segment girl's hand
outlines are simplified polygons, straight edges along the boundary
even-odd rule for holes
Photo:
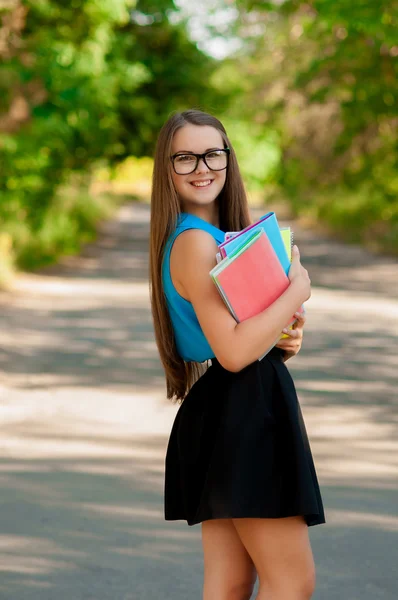
[[[290,358],[298,353],[301,348],[303,336],[303,328],[306,320],[305,316],[295,312],[295,316],[298,320],[293,324],[292,329],[283,330],[283,333],[287,334],[290,338],[285,338],[280,340],[275,346],[282,349],[285,351],[284,358],[284,362]]]
[[[288,275],[291,285],[294,285],[297,290],[299,299],[299,304],[302,304],[311,297],[311,281],[307,270],[302,265],[300,261],[300,253],[297,245],[294,245],[292,251],[292,260]]]

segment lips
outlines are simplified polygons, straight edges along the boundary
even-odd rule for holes
[[[209,187],[211,184],[213,180],[209,179],[205,179],[207,180],[199,180],[191,181],[190,183],[193,187],[198,188],[202,188]]]

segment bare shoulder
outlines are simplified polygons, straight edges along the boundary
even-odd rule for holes
[[[184,251],[184,255],[192,249],[196,250],[201,249],[205,252],[212,252],[215,248],[217,251],[217,243],[211,234],[203,229],[188,229],[179,235],[173,245]]]
[[[204,260],[207,262],[210,258],[213,263],[216,263],[215,255],[218,250],[218,247],[216,242],[212,235],[206,231],[199,229],[190,229],[181,233],[174,242],[173,249],[180,260],[188,262],[193,258],[200,261]]]
[[[170,265],[172,276],[178,291],[184,291],[183,295],[189,299],[189,291],[186,286],[191,287],[192,283],[201,281],[201,276],[210,279],[208,273],[216,264],[216,255],[218,247],[216,242],[211,234],[201,229],[191,229],[185,231],[178,236],[173,245],[170,258]]]

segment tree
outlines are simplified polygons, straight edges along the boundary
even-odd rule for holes
[[[8,219],[25,219],[33,230],[40,230],[45,214],[53,204],[57,188],[74,173],[89,176],[92,168],[99,160],[114,163],[133,152],[137,155],[152,152],[158,128],[172,109],[209,102],[214,98],[207,80],[213,69],[213,61],[201,53],[186,35],[183,23],[173,25],[167,17],[175,8],[171,0],[156,1],[146,0],[71,0],[8,0],[0,10],[0,159],[2,163],[0,174],[0,214],[4,222]]]
[[[259,0],[236,0],[241,15],[235,25],[245,44],[234,62],[239,66],[242,80],[250,80],[240,101],[255,122],[277,129],[281,142],[282,159],[280,163],[279,180],[298,211],[307,206],[315,216],[324,217],[341,229],[361,218],[364,225],[364,236],[375,234],[391,245],[398,237],[398,209],[396,200],[398,188],[397,150],[398,142],[398,48],[396,34],[398,22],[398,0],[382,0],[377,3],[367,0],[351,4],[345,0],[292,0],[263,2]]]

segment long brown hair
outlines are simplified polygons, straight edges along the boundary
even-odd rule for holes
[[[178,197],[172,180],[170,159],[172,140],[176,131],[187,124],[213,127],[221,133],[225,147],[230,147],[230,153],[225,184],[218,197],[219,215],[219,223],[221,231],[239,231],[251,223],[246,195],[235,153],[222,124],[217,118],[201,111],[192,109],[179,113],[174,113],[163,126],[159,134],[155,151],[151,203],[149,274],[151,305],[156,341],[166,377],[167,398],[178,402],[182,402],[192,385],[205,370],[205,363],[185,362],[177,352],[175,338],[163,288],[161,273],[164,249],[168,238],[176,227],[178,216],[181,211]]]

